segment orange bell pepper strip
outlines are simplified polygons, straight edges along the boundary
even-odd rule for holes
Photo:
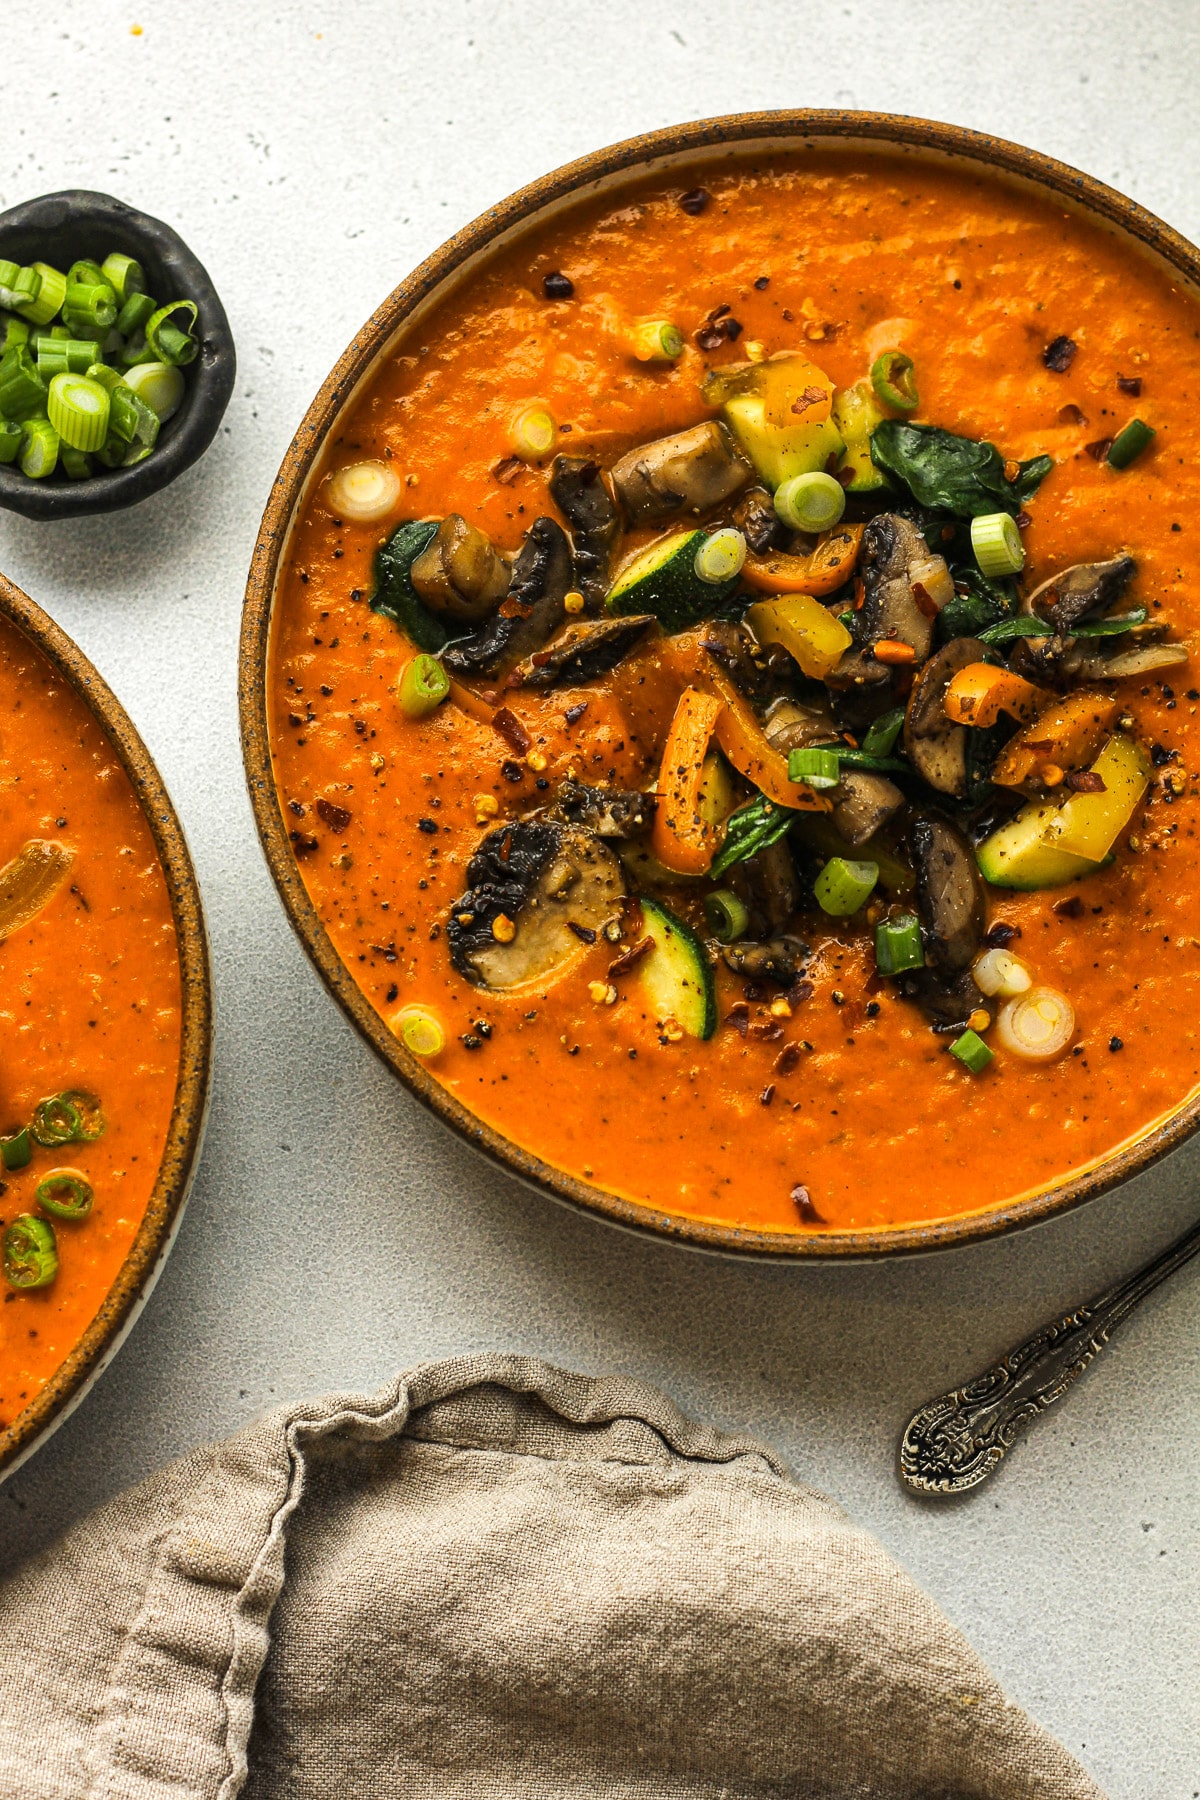
[[[969,664],[958,672],[949,683],[943,702],[946,717],[958,724],[986,729],[995,724],[1001,711],[1022,722],[1033,719],[1052,701],[1053,695],[1006,668],[980,662]]]
[[[763,556],[747,556],[741,573],[750,586],[767,593],[803,593],[819,597],[834,592],[849,579],[857,563],[863,530],[863,525],[838,526],[823,535],[809,556],[770,552]]]
[[[700,791],[704,762],[722,707],[721,699],[689,686],[680,697],[664,747],[657,785],[657,804],[652,832],[652,848],[659,861],[678,874],[702,875],[710,866],[722,835],[705,820],[700,809]]]
[[[787,757],[772,747],[751,707],[721,669],[714,664],[700,677],[724,702],[713,732],[717,743],[732,766],[769,798],[780,805],[802,811],[829,811],[831,802],[806,784],[789,780]]]

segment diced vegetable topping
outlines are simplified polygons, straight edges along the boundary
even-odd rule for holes
[[[920,922],[915,914],[904,913],[880,922],[875,928],[875,959],[879,975],[893,976],[924,967],[926,959],[922,943]]]
[[[996,1033],[1001,1046],[1014,1055],[1027,1061],[1048,1062],[1062,1055],[1074,1035],[1075,1025],[1074,1009],[1066,996],[1050,987],[1038,986],[1008,1001],[997,1016]]]
[[[980,1036],[972,1029],[968,1028],[950,1045],[950,1053],[973,1074],[981,1074],[994,1060],[992,1052]]]
[[[821,470],[793,477],[784,483],[775,491],[774,504],[776,513],[784,524],[796,531],[818,534],[829,530],[839,522],[845,509],[845,488],[834,478]]]
[[[449,678],[442,664],[432,655],[421,653],[412,659],[403,670],[397,691],[400,708],[407,718],[416,720],[429,716],[447,697],[450,690]]]
[[[984,575],[990,577],[1003,577],[1019,573],[1024,566],[1025,554],[1019,531],[1012,515],[1005,511],[975,517],[971,520],[970,533],[972,547],[979,567]]]
[[[857,911],[866,901],[874,889],[879,877],[879,865],[870,861],[853,861],[840,857],[830,859],[823,867],[814,884],[814,895],[823,912],[835,917],[846,917]]]

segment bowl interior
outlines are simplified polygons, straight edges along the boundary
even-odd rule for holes
[[[804,112],[748,115],[706,121],[618,144],[534,182],[467,227],[403,281],[361,330],[318,393],[281,467],[264,517],[248,583],[240,658],[240,684],[244,759],[260,837],[290,920],[327,987],[367,1041],[411,1089],[465,1140],[544,1193],[625,1227],[722,1253],[800,1259],[918,1254],[1027,1226],[1088,1200],[1146,1167],[1186,1138],[1200,1119],[1200,1098],[1192,1098],[1133,1142],[1091,1166],[992,1211],[907,1227],[787,1234],[700,1223],[625,1199],[568,1175],[516,1145],[471,1114],[400,1046],[341,961],[307,893],[290,842],[273,775],[266,705],[267,662],[275,584],[291,525],[302,508],[328,438],[379,360],[419,335],[425,316],[513,242],[587,198],[663,172],[674,176],[724,157],[743,161],[820,147],[892,152],[984,168],[1003,181],[1033,187],[1128,239],[1194,290],[1200,285],[1200,252],[1153,215],[1090,177],[1020,146],[928,121],[856,113]]]

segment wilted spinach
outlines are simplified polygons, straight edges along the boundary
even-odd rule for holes
[[[438,528],[436,520],[408,521],[400,525],[377,551],[374,564],[375,590],[370,601],[371,608],[399,623],[420,650],[434,654],[444,647],[451,634],[437,617],[426,607],[412,584],[411,567],[436,535]]]
[[[728,819],[724,845],[712,864],[711,875],[718,878],[736,864],[752,857],[776,842],[785,834],[797,816],[794,810],[777,804],[761,793],[734,813]]]
[[[938,635],[943,643],[962,636],[977,637],[985,630],[1011,619],[1016,613],[1018,598],[1016,586],[1012,580],[987,578],[973,562],[957,562],[951,546],[945,552],[957,588],[967,588],[966,593],[959,593],[941,610],[938,620]]]
[[[877,426],[870,439],[871,456],[877,467],[909,490],[920,506],[967,519],[1003,510],[1015,516],[1030,499],[1054,464],[1047,454],[1020,463],[1015,481],[1006,480],[1004,458],[994,444],[962,437],[935,426],[913,424],[889,418]]]

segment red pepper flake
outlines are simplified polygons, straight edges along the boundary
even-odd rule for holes
[[[1084,911],[1084,905],[1082,900],[1077,894],[1068,898],[1054,903],[1052,910],[1058,917],[1066,919],[1076,919],[1082,916]]]
[[[770,1042],[779,1040],[783,1035],[783,1026],[777,1019],[752,1022],[748,1029],[748,1035],[758,1040]]]
[[[724,318],[731,313],[732,309],[728,303],[722,303],[712,310],[707,316],[707,322],[714,323]]]
[[[654,946],[655,940],[647,935],[628,948],[610,963],[607,972],[610,980],[614,979],[629,973]]]
[[[350,811],[324,798],[319,798],[315,804],[316,813],[332,831],[339,834],[345,831],[351,821]]]
[[[1058,420],[1061,424],[1078,426],[1087,424],[1087,417],[1076,403],[1067,403],[1058,411]]]
[[[492,718],[493,728],[517,755],[523,755],[530,749],[531,739],[521,720],[511,709],[504,707],[496,711]]]
[[[773,1069],[778,1075],[786,1075],[793,1071],[799,1063],[801,1055],[800,1047],[794,1042],[789,1042],[779,1053],[774,1062]]]
[[[1014,522],[1019,531],[1027,529],[1032,522],[1032,517],[1027,512],[1023,511],[1015,516]]]
[[[584,701],[575,704],[568,708],[563,715],[567,727],[574,726],[587,710],[588,702]]]
[[[1100,793],[1106,791],[1106,785],[1100,773],[1090,770],[1070,771],[1066,776],[1064,785],[1076,792],[1083,793]]]
[[[1097,462],[1102,462],[1106,459],[1114,441],[1111,436],[1086,445],[1084,451]]]
[[[1141,377],[1128,377],[1118,374],[1116,380],[1117,389],[1128,396],[1137,397],[1141,395],[1143,383]]]
[[[744,328],[739,320],[731,317],[725,320],[723,327],[725,336],[730,343],[735,342],[740,336]]]
[[[1077,352],[1078,345],[1067,336],[1063,335],[1056,338],[1044,348],[1042,358],[1045,367],[1053,372],[1062,373],[1067,371],[1071,365]]]
[[[824,1224],[824,1220],[812,1201],[809,1191],[805,1185],[797,1184],[791,1189],[791,1198],[802,1221],[807,1224]]]
[[[800,414],[807,410],[813,405],[827,399],[827,391],[821,387],[810,384],[793,402],[791,408],[792,413]]]
[[[815,990],[812,981],[805,979],[798,981],[788,990],[787,995],[790,1004],[794,1006],[800,1005],[812,997]]]
[[[625,897],[623,901],[624,929],[630,936],[636,938],[640,937],[644,929],[644,916],[640,901],[636,896],[630,895]]]
[[[525,467],[521,459],[515,456],[509,456],[496,464],[492,471],[493,479],[504,485],[508,485],[515,481]]]
[[[511,831],[507,831],[502,843],[499,854],[502,862],[506,863],[510,860],[512,844],[512,836]]]
[[[725,1023],[733,1027],[743,1039],[747,1036],[750,1015],[749,1005],[744,1002],[735,1002],[725,1018]]]
[[[583,925],[573,920],[567,920],[568,928],[584,943],[590,945],[595,944],[597,937],[597,932],[593,929]]]
[[[935,619],[938,615],[939,609],[933,601],[922,583],[916,580],[911,585],[911,591],[919,610],[926,619]]]
[[[697,187],[682,194],[679,199],[679,205],[684,212],[691,216],[697,216],[703,213],[710,202],[711,197],[708,191],[702,187]]]
[[[766,1107],[770,1106],[774,1098],[776,1090],[775,1084],[769,1083],[762,1091],[759,1096],[760,1104]]]

